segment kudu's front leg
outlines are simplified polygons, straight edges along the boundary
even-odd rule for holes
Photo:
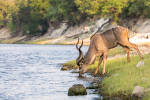
[[[103,59],[103,64],[104,62],[102,74],[105,74],[107,72],[105,70],[106,64],[108,53],[109,52],[104,52]]]
[[[98,73],[100,66],[101,62],[102,64],[103,56],[100,56],[100,58],[95,72],[94,71],[94,76]]]

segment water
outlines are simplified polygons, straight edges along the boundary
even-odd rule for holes
[[[78,74],[72,73],[68,71],[60,71],[61,65],[62,64],[70,60],[74,59],[78,56],[78,52],[76,51],[75,46],[71,46],[49,45],[24,45],[0,44],[0,100],[98,100],[96,99],[100,97],[98,95],[88,92],[88,95],[84,96],[67,96],[67,92],[69,88],[70,87],[74,84],[78,84],[80,83],[86,85],[90,84],[89,83],[89,82],[84,81],[77,78]],[[88,47],[83,47],[84,51],[86,51]]]

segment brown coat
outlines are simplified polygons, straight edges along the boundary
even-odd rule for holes
[[[83,62],[82,60],[83,64],[81,66],[80,75],[85,72],[87,71],[87,67],[89,64],[93,64],[97,56],[100,56],[100,59],[98,65],[94,74],[96,75],[98,71],[100,65],[103,59],[104,63],[103,70],[102,74],[106,73],[105,72],[106,61],[108,53],[108,50],[117,46],[118,45],[119,45],[126,49],[127,53],[127,60],[130,61],[129,55],[130,49],[131,48],[137,49],[136,50],[141,58],[142,58],[142,56],[137,46],[137,45],[134,44],[129,42],[129,30],[126,28],[119,26],[117,27],[116,27],[106,31],[106,32],[101,33],[97,33],[92,36],[91,35],[90,41],[90,45],[88,50],[84,57]]]

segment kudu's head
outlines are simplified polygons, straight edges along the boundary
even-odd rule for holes
[[[77,59],[76,58],[76,63],[79,67],[79,71],[80,70],[79,76],[87,70],[87,65],[85,64],[84,57],[83,53],[81,49],[83,45],[83,39],[80,46],[78,48],[79,41],[79,37],[76,45],[76,49],[79,51],[79,55]]]

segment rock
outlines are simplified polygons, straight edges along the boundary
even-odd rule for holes
[[[70,69],[66,66],[64,66],[60,69],[63,71],[66,71]]]
[[[136,86],[133,91],[132,94],[134,96],[139,98],[143,97],[144,93],[144,87],[138,86]]]
[[[135,66],[138,68],[142,66],[144,66],[144,61],[139,61],[137,65]]]
[[[72,96],[83,95],[87,95],[87,92],[85,87],[81,84],[76,84],[74,85],[70,88],[69,88],[68,92],[68,96]]]

